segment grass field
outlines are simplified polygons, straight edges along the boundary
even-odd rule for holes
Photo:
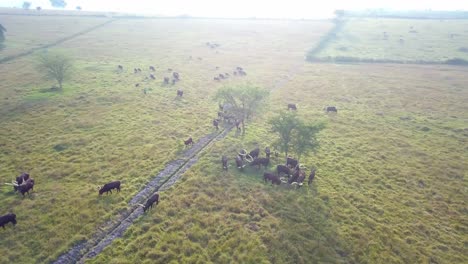
[[[216,115],[217,103],[210,98],[223,85],[250,83],[272,90],[267,105],[248,126],[245,137],[231,135],[209,147],[199,162],[172,188],[161,193],[161,203],[136,222],[125,234],[90,263],[351,263],[466,263],[466,235],[467,231],[466,198],[468,95],[466,69],[449,66],[352,65],[310,64],[304,60],[306,53],[333,25],[326,21],[289,22],[285,21],[134,19],[119,20],[57,46],[75,58],[75,73],[62,92],[49,92],[52,83],[41,79],[34,69],[34,56],[28,56],[0,65],[0,124],[0,182],[8,182],[23,171],[28,171],[37,183],[31,196],[23,199],[5,186],[0,193],[0,214],[15,212],[19,225],[0,230],[0,263],[49,263],[72,245],[90,237],[100,225],[127,207],[128,201],[160,170],[183,149],[182,140],[191,135],[195,140],[212,131],[211,121]],[[320,134],[321,150],[302,159],[303,164],[319,168],[313,187],[294,190],[262,184],[260,173],[250,168],[242,175],[233,166],[223,174],[219,160],[222,154],[229,155],[232,164],[235,152],[241,148],[251,149],[257,144],[265,148],[274,138],[265,122],[291,102],[299,103],[298,113],[305,119],[326,121],[328,127]],[[122,192],[98,198],[95,186],[116,179],[123,180]],[[241,65],[249,74],[218,83],[211,80],[215,74],[229,71]],[[182,80],[174,87],[161,86],[162,77],[168,75],[167,67],[179,71]],[[145,80],[149,64],[156,67],[156,81]],[[338,114],[326,116],[321,109],[328,105],[337,105]],[[176,88],[184,89],[184,99],[175,99]],[[217,42],[221,46],[216,49],[207,48],[205,42]],[[143,68],[143,74],[133,75],[133,67]],[[118,63],[124,66],[123,73],[116,70]],[[142,93],[143,87],[149,89],[147,96]],[[35,25],[42,22],[38,16]],[[276,159],[274,165],[284,162]]]
[[[351,18],[346,22],[341,31],[331,38],[327,47],[314,56],[318,58],[336,58],[338,57],[347,58],[381,60],[386,60],[408,62],[441,62],[456,58],[468,60],[468,20],[436,20],[392,19]]]

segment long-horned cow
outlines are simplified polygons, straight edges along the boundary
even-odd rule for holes
[[[143,207],[144,212],[145,212],[151,208],[152,208],[154,203],[156,203],[157,206],[159,202],[159,194],[160,193],[156,192],[146,201],[145,205],[139,204],[139,205]]]
[[[98,187],[99,193],[99,195],[101,195],[105,192],[107,195],[109,191],[112,195],[112,190],[115,189],[118,191],[116,192],[120,192],[120,188],[121,182],[119,181],[115,181],[108,183],[101,187],[101,186]]]
[[[184,141],[185,146],[192,145],[193,145],[194,142],[193,141],[192,137],[188,137],[190,138]]]

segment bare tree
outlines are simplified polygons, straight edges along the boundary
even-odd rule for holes
[[[45,78],[52,80],[56,80],[58,84],[60,89],[62,89],[62,85],[63,81],[67,79],[70,76],[72,64],[71,59],[67,56],[61,53],[55,52],[54,53],[50,52],[42,53],[38,58],[38,62],[39,60],[38,67],[39,71],[43,73]]]

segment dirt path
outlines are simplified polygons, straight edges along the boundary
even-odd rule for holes
[[[112,243],[116,238],[121,237],[126,230],[137,218],[143,214],[143,209],[137,204],[143,204],[150,195],[157,191],[161,191],[165,190],[177,182],[183,174],[197,162],[200,153],[215,140],[219,140],[225,137],[232,128],[232,125],[219,132],[211,133],[198,140],[192,147],[186,150],[176,159],[168,163],[164,169],[157,175],[138,193],[129,201],[127,210],[121,213],[115,218],[105,223],[99,227],[99,231],[90,239],[80,243],[71,248],[68,252],[60,256],[54,263],[58,264],[67,263],[84,263],[86,259],[92,258],[104,250],[105,247]]]

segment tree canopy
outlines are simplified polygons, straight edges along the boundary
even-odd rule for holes
[[[67,4],[64,0],[49,0],[52,6],[58,8],[65,8]]]
[[[235,118],[241,121],[244,132],[245,130],[245,120],[250,119],[252,115],[256,112],[261,105],[263,100],[268,96],[269,92],[262,88],[254,86],[247,85],[243,85],[239,86],[227,86],[220,88],[215,96],[215,99],[221,102],[222,105],[230,106],[226,109],[224,109],[227,113],[227,114],[235,116]]]
[[[62,83],[69,77],[71,72],[72,62],[70,58],[63,53],[55,52],[46,52],[38,56],[38,70],[43,73],[45,78],[52,80],[56,80],[58,84],[60,89],[62,89]]]
[[[26,2],[23,2],[22,8],[28,10],[30,8],[31,4],[31,2],[30,2],[24,1]]]

